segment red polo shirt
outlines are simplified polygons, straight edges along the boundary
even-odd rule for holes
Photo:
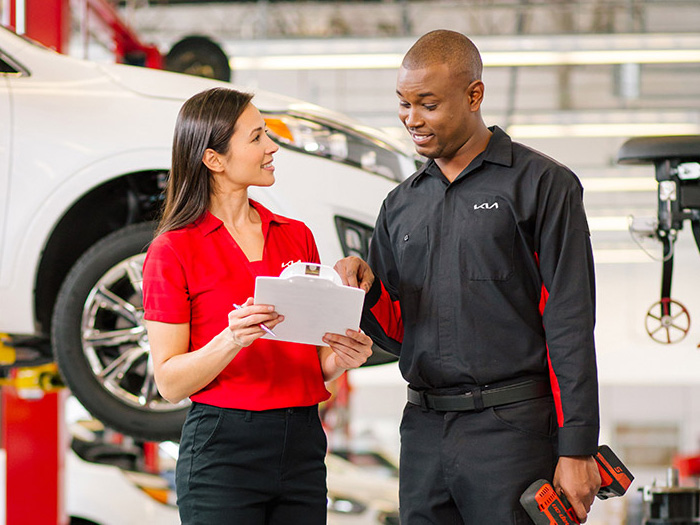
[[[143,270],[144,319],[168,323],[190,323],[190,351],[197,351],[227,326],[229,313],[234,303],[241,304],[253,296],[256,276],[278,276],[284,267],[294,262],[320,262],[319,254],[311,231],[301,222],[277,216],[251,199],[250,204],[257,210],[262,220],[262,230],[265,241],[262,261],[249,261],[220,220],[207,211],[191,225],[159,235],[149,247]],[[330,396],[325,386],[315,346],[263,339],[259,339],[242,349],[223,371],[205,388],[190,397],[194,401],[217,406],[250,410],[260,410],[296,406],[310,406],[325,400]]]

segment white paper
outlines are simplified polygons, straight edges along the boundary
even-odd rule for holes
[[[284,321],[273,328],[276,338],[267,334],[262,338],[325,346],[322,338],[325,333],[336,333],[344,335],[347,329],[358,330],[365,294],[363,290],[343,285],[339,275],[330,267],[312,263],[294,263],[285,269],[279,277],[256,277],[254,303],[274,305],[276,311],[285,317]]]

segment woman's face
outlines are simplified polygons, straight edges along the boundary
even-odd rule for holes
[[[280,148],[266,133],[266,124],[259,111],[253,104],[249,104],[236,122],[233,134],[230,139],[228,153],[222,157],[224,169],[221,182],[244,186],[271,186],[274,182],[273,154]]]

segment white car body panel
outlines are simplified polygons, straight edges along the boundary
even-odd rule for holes
[[[31,335],[37,330],[33,294],[42,253],[53,230],[69,208],[85,194],[105,182],[130,172],[169,169],[172,135],[177,112],[186,98],[213,85],[230,85],[206,79],[119,65],[91,63],[57,54],[33,45],[6,31],[0,31],[0,49],[28,71],[28,75],[0,75],[0,251],[0,332]],[[277,183],[270,189],[253,188],[250,195],[278,213],[306,221],[315,234],[323,262],[331,265],[343,255],[332,216],[339,214],[372,226],[384,196],[395,186],[396,182],[342,163],[283,148],[275,156]],[[356,130],[371,134],[378,133],[343,116],[303,102],[268,93],[256,94],[254,102],[261,111],[298,111],[354,126]],[[406,177],[415,167],[407,156],[403,163]],[[128,106],[131,115],[128,127],[124,125],[123,106]],[[381,138],[399,149],[403,148],[389,137]]]
[[[154,169],[162,169],[170,164],[170,150],[165,148],[126,152],[103,159],[84,167],[61,184],[52,186],[52,192],[44,195],[36,210],[23,210],[21,203],[38,199],[30,180],[25,179],[27,183],[19,190],[13,191],[14,208],[10,203],[11,214],[8,220],[8,230],[16,232],[14,238],[5,244],[14,248],[8,251],[0,271],[0,301],[4,297],[12,298],[12,304],[7,307],[0,306],[0,331],[11,331],[15,333],[32,333],[34,329],[33,310],[33,295],[29,292],[33,289],[41,253],[51,232],[66,210],[65,203],[72,203],[78,200],[88,188],[94,187],[115,177],[131,171],[139,171],[147,167]]]
[[[180,522],[177,508],[154,500],[136,486],[119,467],[84,461],[71,448],[66,451],[64,477],[64,508],[68,516],[89,520],[100,525],[176,525]],[[358,514],[328,513],[328,525],[377,525],[382,512],[396,512],[398,499],[398,479],[386,478],[364,472],[360,469],[331,454],[327,458],[329,494],[333,495],[340,494],[366,505],[366,509]],[[6,484],[6,455],[4,449],[0,449],[0,515],[0,525],[6,525],[6,502],[4,497]]]
[[[101,525],[138,525],[146,523],[150,525],[175,525],[180,523],[177,509],[158,502],[150,497],[129,481],[118,467],[87,462],[69,448],[65,457],[64,484],[65,495],[64,504],[65,512],[70,517],[76,517],[89,520]],[[6,454],[4,449],[0,449],[0,521],[0,525],[5,525],[6,521],[5,486],[6,482]]]
[[[174,525],[180,522],[177,508],[160,503],[150,497],[137,487],[126,477],[119,467],[87,462],[69,449],[66,458],[66,511],[71,516],[87,519],[103,525],[135,525],[139,524],[160,525]]]
[[[9,194],[9,169],[11,160],[10,153],[10,129],[11,125],[10,98],[7,79],[0,76],[0,261],[2,260],[3,254],[3,243],[7,210],[7,202]],[[0,277],[0,287],[2,281]]]

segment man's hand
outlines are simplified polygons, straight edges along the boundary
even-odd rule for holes
[[[561,456],[559,460],[554,474],[553,485],[556,491],[564,494],[574,509],[581,523],[585,523],[592,504],[601,484],[601,479],[595,459],[591,456]]]
[[[354,256],[350,256],[340,260],[334,266],[335,271],[339,274],[344,285],[362,289],[367,293],[370,289],[374,281],[374,275],[368,264],[360,258]]]

